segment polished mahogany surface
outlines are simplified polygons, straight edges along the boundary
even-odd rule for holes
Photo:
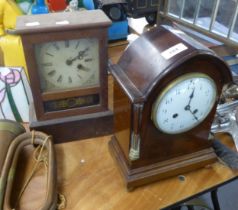
[[[45,132],[56,137],[56,143],[111,134],[112,132],[112,120],[113,114],[108,108],[108,77],[107,73],[108,59],[108,54],[107,50],[108,44],[108,28],[111,23],[110,19],[100,10],[85,11],[71,13],[56,13],[28,16],[20,16],[17,21],[16,26],[16,33],[21,35],[29,76],[33,99],[32,106],[30,110],[30,128]],[[43,53],[50,58],[52,62],[38,63],[43,61],[36,56],[43,56],[36,53],[36,48],[49,43],[57,53],[48,52]],[[58,77],[57,82],[60,89],[50,89],[41,87],[45,80],[49,79],[50,84],[54,74]],[[73,59],[67,54],[65,48],[69,50],[75,50],[79,54]],[[45,75],[46,79],[42,79],[40,72],[45,71],[43,66],[48,66],[53,75],[49,72]],[[81,61],[84,56],[80,56],[83,50],[93,50],[87,54],[89,61]],[[57,70],[61,68],[56,66],[58,62],[63,65],[61,74],[57,75]],[[84,45],[82,40],[86,40],[91,43],[85,49],[81,49]],[[75,72],[68,77],[63,77],[65,71]],[[82,74],[87,74],[90,76],[86,80],[86,85],[82,78]],[[64,41],[65,45],[61,48],[55,43]],[[73,87],[69,85],[74,80],[74,76],[78,79]],[[75,67],[70,68],[74,60],[79,62]],[[88,68],[85,62],[92,62],[92,67]],[[95,83],[89,82],[93,78],[97,78]],[[73,40],[79,40],[76,42],[73,41],[74,45],[68,44]],[[65,87],[62,81],[68,83]],[[90,38],[96,41],[90,42]]]
[[[211,146],[211,141],[208,140],[210,129],[216,110],[216,108],[223,86],[233,80],[228,66],[212,51],[186,35],[182,32],[168,26],[159,26],[143,34],[126,48],[117,64],[109,66],[115,80],[114,93],[114,130],[115,134],[110,143],[110,151],[121,169],[125,178],[128,187],[137,186],[160,179],[199,168],[216,161],[216,156]],[[157,98],[175,79],[189,73],[204,74],[212,78],[215,83],[217,95],[216,100],[210,112],[203,121],[190,130],[176,134],[171,134],[165,133],[158,129],[152,120],[152,108]],[[131,159],[129,153],[132,149],[133,154],[137,150],[138,157]],[[120,118],[124,118],[124,122],[119,120]],[[136,149],[134,149],[134,144],[137,144]],[[123,131],[124,135],[120,135]]]
[[[17,19],[16,28],[16,33],[21,35],[27,65],[29,73],[29,78],[33,96],[36,119],[40,121],[44,120],[57,119],[76,115],[96,113],[106,111],[108,110],[108,101],[107,64],[108,58],[107,49],[108,43],[107,34],[107,30],[112,21],[100,10],[95,10],[93,11],[87,11],[72,13],[56,13],[31,16],[22,16]],[[92,86],[85,87],[65,88],[61,90],[53,91],[45,91],[41,88],[39,72],[43,70],[38,65],[35,50],[35,45],[50,42],[83,39],[85,39],[92,38],[98,40],[98,64],[99,84]],[[96,95],[97,99],[97,103],[93,103],[93,105],[76,106],[72,109],[69,101],[80,96],[82,101],[87,95],[91,99],[92,95]],[[50,111],[46,108],[46,104],[52,103],[56,103],[58,99],[62,100],[57,104],[66,104],[64,109]],[[86,15],[89,18],[82,18]]]
[[[144,33],[140,37],[130,44],[121,57],[115,67],[113,75],[121,82],[120,80],[126,80],[123,83],[128,92],[129,96],[133,102],[142,101],[149,95],[154,87],[154,85],[164,80],[164,77],[172,70],[176,77],[180,74],[185,73],[175,68],[179,67],[187,61],[192,58],[199,60],[202,60],[198,57],[201,55],[208,62],[217,67],[224,69],[224,77],[221,78],[221,83],[225,83],[231,80],[231,75],[227,76],[226,71],[227,67],[226,64],[217,57],[214,52],[189,37],[182,32],[180,32],[172,28],[163,26],[163,27],[154,28],[149,31]],[[165,59],[161,53],[178,44],[186,45],[187,49],[176,54],[169,59]],[[189,72],[198,71],[203,71],[201,65],[199,69],[192,68],[188,69]]]

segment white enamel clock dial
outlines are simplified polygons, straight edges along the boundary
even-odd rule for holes
[[[36,58],[39,71],[41,87],[43,91],[61,90],[64,89],[84,87],[98,85],[99,81],[99,44],[97,39],[81,39],[77,40],[72,40],[58,41],[39,44],[35,46]]]
[[[217,95],[217,91],[215,83],[211,78],[204,74],[200,73],[192,73],[181,76],[174,81],[169,84],[165,89],[157,98],[153,106],[152,111],[152,119],[156,127],[165,133],[172,134],[176,134],[185,132],[193,128],[202,122],[210,112],[216,100]]]

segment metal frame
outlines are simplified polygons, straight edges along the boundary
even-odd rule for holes
[[[157,19],[157,25],[161,24],[164,20],[169,20],[186,26],[204,34],[208,36],[216,39],[236,49],[238,49],[238,39],[236,40],[232,38],[232,34],[234,30],[235,25],[238,20],[238,1],[235,2],[236,4],[234,12],[231,16],[232,17],[229,25],[229,29],[228,34],[223,36],[213,31],[213,27],[216,20],[219,7],[220,3],[220,0],[214,0],[215,2],[213,6],[211,17],[211,21],[208,29],[202,27],[198,25],[197,24],[197,20],[201,5],[201,0],[197,0],[197,5],[196,7],[193,21],[191,22],[184,20],[183,16],[183,12],[185,3],[186,0],[182,0],[182,5],[180,9],[180,13],[179,17],[176,17],[176,16],[169,13],[169,6],[172,1],[170,0],[159,0],[159,4],[160,5],[164,5],[164,8],[161,10],[160,6],[159,6],[158,10]]]
[[[238,180],[238,176],[236,176],[226,181],[214,186],[207,189],[191,196],[175,203],[171,205],[161,209],[162,210],[173,210],[173,208],[177,208],[181,206],[180,205],[190,200],[202,195],[206,193],[210,193],[212,201],[213,206],[215,210],[220,210],[220,207],[218,199],[217,192],[218,191],[220,187],[225,186],[225,185],[234,181]]]

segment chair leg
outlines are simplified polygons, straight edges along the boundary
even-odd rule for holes
[[[220,210],[220,207],[218,198],[217,193],[217,189],[213,190],[211,192],[211,197],[214,209],[216,210]]]
[[[178,206],[174,207],[168,210],[181,210],[181,206]]]
[[[187,206],[187,209],[190,210],[194,210],[194,207],[192,206]]]
[[[174,207],[168,210],[181,210],[182,206],[176,206],[178,207]],[[186,206],[187,208],[187,210],[194,210],[194,207],[190,205]]]

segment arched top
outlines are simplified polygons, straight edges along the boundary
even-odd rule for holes
[[[112,66],[112,73],[118,82],[128,95],[133,102],[143,102],[149,94],[162,78],[169,74],[173,73],[176,74],[176,69],[191,59],[198,57],[199,58],[203,58],[204,61],[210,63],[215,66],[218,71],[222,71],[225,77],[223,83],[231,82],[232,78],[229,68],[215,53],[190,37],[184,33],[169,26],[161,26],[145,33],[131,44],[125,51],[116,65]]]

